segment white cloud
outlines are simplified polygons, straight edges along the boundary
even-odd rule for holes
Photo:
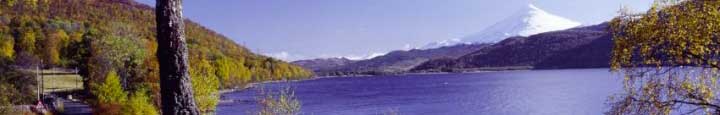
[[[287,52],[283,51],[281,52],[273,53],[265,54],[265,55],[278,59],[286,61],[293,61],[293,59],[291,59],[291,55]]]

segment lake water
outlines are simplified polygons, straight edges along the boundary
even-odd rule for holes
[[[608,96],[622,92],[622,77],[616,73],[612,73],[607,69],[570,69],[566,70],[545,70],[490,72],[478,73],[452,74],[411,75],[395,76],[331,78],[284,83],[269,83],[258,86],[268,90],[277,90],[286,87],[291,87],[302,104],[302,114],[311,115],[358,115],[381,114],[393,111],[400,114],[411,115],[423,114],[430,115],[476,115],[480,114],[493,115],[524,115],[528,114],[539,115],[599,115],[608,109],[606,102]],[[256,104],[260,87],[247,90],[224,94],[223,99],[235,101],[228,103],[222,103],[218,106],[217,113],[221,115],[240,115],[254,113],[260,109]]]

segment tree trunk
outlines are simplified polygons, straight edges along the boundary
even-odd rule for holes
[[[184,25],[182,13],[182,0],[157,0],[156,7],[157,37],[158,47],[157,56],[160,68],[160,78],[162,115],[195,115],[199,114],[193,96],[190,78],[188,70],[188,52],[185,44],[184,29]]]

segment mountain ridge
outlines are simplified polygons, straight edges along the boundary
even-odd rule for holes
[[[575,68],[608,67],[608,63],[612,46],[612,38],[607,30],[609,26],[606,22],[597,25],[578,27],[562,30],[546,32],[528,36],[529,37],[518,36],[506,38],[505,40],[492,44],[458,44],[454,46],[448,46],[432,49],[428,49],[400,50],[391,52],[386,55],[366,60],[360,60],[340,66],[314,70],[318,75],[333,76],[356,75],[371,75],[438,72],[450,72],[491,71],[521,69],[552,69]],[[311,66],[309,65],[295,63],[301,66],[306,67]]]
[[[410,71],[417,72],[456,72],[486,70],[521,69],[551,69],[574,68],[603,67],[609,67],[610,52],[612,47],[612,38],[607,29],[609,27],[607,23],[597,25],[574,28],[566,30],[549,32],[532,35],[528,37],[512,37],[504,40],[492,46],[463,56],[456,59],[441,59],[429,61],[419,66]]]
[[[393,51],[385,55],[365,60],[358,60],[341,66],[331,67],[333,68],[318,69],[314,71],[317,75],[328,76],[362,75],[396,74],[407,72],[414,67],[425,62],[433,59],[448,58],[456,58],[458,57],[482,48],[487,46],[490,44],[458,44],[460,45],[442,47],[433,49],[423,49],[401,50]],[[303,64],[302,62],[313,61],[311,60],[301,60],[293,62],[294,63],[307,68],[312,68],[318,66],[307,63]],[[330,63],[329,61],[324,63]]]

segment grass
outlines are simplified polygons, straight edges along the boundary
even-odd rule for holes
[[[44,92],[55,92],[62,91],[81,90],[83,86],[83,85],[81,76],[73,72],[71,72],[60,70],[42,70],[41,73],[43,76],[43,88]],[[30,72],[39,73],[36,71],[32,71]]]

